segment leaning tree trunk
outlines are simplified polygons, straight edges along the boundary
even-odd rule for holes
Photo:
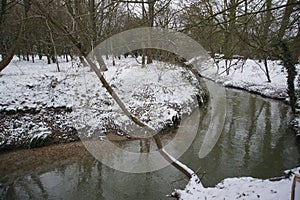
[[[158,148],[159,152],[167,161],[184,174],[189,178],[191,178],[195,173],[190,169],[186,166],[177,160],[176,160],[164,150],[163,146],[159,137],[155,130],[137,118],[129,112],[125,105],[115,92],[108,82],[106,80],[102,73],[98,68],[95,63],[94,63],[89,59],[85,50],[81,43],[77,41],[75,37],[67,30],[67,28],[60,23],[53,17],[50,15],[46,13],[48,13],[46,9],[42,7],[38,0],[32,0],[31,2],[36,5],[39,10],[43,13],[49,22],[53,25],[59,30],[66,34],[66,35],[71,42],[77,47],[82,56],[86,58],[87,62],[96,74],[99,79],[108,92],[118,105],[124,113],[130,120],[136,124],[141,127],[143,127],[148,131],[152,133],[155,142]]]
[[[158,148],[160,154],[171,164],[184,174],[189,178],[193,177],[194,172],[186,167],[185,165],[179,162],[169,155],[164,149],[160,138],[154,129],[149,126],[133,115],[130,112],[126,107],[125,105],[119,97],[114,91],[112,87],[109,84],[104,77],[102,73],[95,64],[95,63],[91,61],[87,56],[86,58],[87,62],[96,74],[99,79],[108,92],[118,105],[127,117],[136,124],[141,127],[150,132]]]

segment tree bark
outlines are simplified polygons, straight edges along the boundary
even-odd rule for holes
[[[269,57],[268,52],[267,54],[267,49],[263,49],[268,47],[269,45],[269,30],[271,25],[272,15],[271,11],[272,5],[272,0],[266,0],[265,5],[266,3],[266,11],[264,23],[263,34],[262,41],[263,57],[265,69],[265,72],[267,79],[268,82],[272,82],[271,81],[269,73],[268,65],[267,61]]]
[[[60,69],[58,59],[56,47],[55,42],[53,38],[53,35],[52,30],[49,24],[47,18],[46,20],[46,24],[48,28],[51,42],[53,47],[55,59],[55,61],[57,68],[58,72],[60,72]]]
[[[283,64],[283,65],[286,69],[288,74],[287,78],[288,92],[290,105],[293,113],[296,113],[296,100],[295,87],[294,82],[297,74],[296,71],[295,63],[291,52],[287,44],[287,42],[279,40],[277,44],[275,45],[278,49],[279,53],[278,54],[279,58],[282,60]]]
[[[291,15],[293,11],[294,5],[295,4],[297,0],[288,0],[287,5],[285,9],[283,17],[280,28],[278,32],[278,39],[281,40],[282,40],[285,34],[285,32],[289,24],[289,20]]]
[[[295,63],[298,62],[300,63],[300,27],[298,27],[298,32],[296,36],[293,40],[291,46],[291,51],[293,55],[292,54],[293,58],[293,59]]]
[[[268,82],[271,82],[271,79],[269,73],[268,65],[268,61],[267,56],[264,56],[264,60],[265,72],[267,79]]]
[[[149,13],[149,17],[148,21],[149,23],[149,27],[153,27],[154,23],[154,18],[155,6],[154,8],[156,0],[148,0]],[[151,64],[153,62],[152,57],[152,52],[151,48],[148,48],[147,51],[147,64]],[[151,33],[149,33],[149,42],[152,42],[150,41],[151,37]]]
[[[13,58],[14,54],[15,56],[16,51],[18,48],[22,40],[24,32],[25,32],[24,23],[23,23],[20,28],[18,36],[16,40],[12,46],[10,47],[6,56],[7,57],[2,58],[2,61],[0,63],[0,72],[9,65],[9,64]]]
[[[1,27],[3,22],[6,9],[7,5],[7,0],[2,0],[2,4],[1,2],[0,7],[1,5],[0,10],[0,29]]]
[[[79,43],[70,32],[61,24],[53,17],[47,11],[37,0],[32,0],[32,3],[36,5],[37,7],[41,12],[47,19],[53,25],[59,30],[61,31],[68,36],[69,40],[76,46],[81,54],[86,58],[87,62],[96,74],[99,79],[108,92],[115,101],[119,106],[126,116],[136,124],[141,127],[143,127],[152,134],[159,151],[160,154],[175,167],[189,178],[190,178],[195,174],[191,169],[187,170],[186,166],[178,161],[174,161],[174,157],[173,159],[169,154],[167,154],[163,148],[163,146],[159,137],[154,129],[148,126],[148,125],[141,121],[129,112],[129,111],[110,85],[109,84],[104,77],[102,73],[97,67],[97,65],[90,60],[80,42]]]

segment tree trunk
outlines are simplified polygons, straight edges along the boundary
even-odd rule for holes
[[[142,67],[145,67],[145,63],[146,65],[145,60],[146,50],[144,49],[142,49]]]
[[[0,65],[0,72],[6,67],[8,66],[16,52],[20,44],[22,39],[25,32],[26,20],[27,19],[24,19],[22,22],[16,41],[14,43],[8,50],[7,56],[1,60]],[[2,28],[2,23],[4,19],[4,14],[6,10],[7,2],[7,0],[2,0],[0,14],[0,28]],[[24,13],[25,17],[26,18],[27,18],[27,14],[30,8],[30,5],[29,0],[25,0],[23,1],[24,5]]]
[[[290,100],[290,105],[293,112],[294,113],[296,113],[296,104],[297,98],[296,98],[294,81],[296,77],[296,69],[295,65],[298,60],[296,57],[298,57],[300,52],[299,47],[297,44],[299,44],[300,34],[300,28],[298,28],[298,32],[296,37],[294,39],[290,49],[287,44],[288,43],[283,40],[284,38],[285,32],[288,27],[289,23],[289,20],[294,8],[294,6],[297,2],[297,0],[289,0],[287,1],[287,5],[285,8],[283,18],[281,22],[280,28],[278,32],[278,36],[277,40],[280,44],[277,44],[280,49],[279,58],[280,56],[283,63],[283,64],[287,70],[288,75],[287,78],[288,89],[288,93]]]
[[[270,75],[269,76],[268,62],[267,63],[268,60],[266,56],[265,56],[264,60],[265,72],[267,79],[268,82],[271,82]]]
[[[298,32],[296,36],[293,40],[291,46],[291,50],[294,62],[297,63],[295,62],[300,62],[300,47],[299,49],[300,45],[300,27],[298,27]]]
[[[55,42],[53,38],[52,30],[49,24],[48,25],[48,20],[46,20],[46,24],[48,28],[51,42],[53,46],[55,61],[57,68],[58,72],[60,72],[60,69],[58,59],[56,47]]]
[[[154,23],[154,16],[155,6],[154,8],[156,0],[148,0],[149,13],[149,17],[148,21],[149,23],[149,27],[153,27]],[[147,64],[151,64],[153,62],[152,59],[152,52],[151,48],[148,48],[147,51]],[[152,42],[150,41],[151,37],[151,33],[149,33],[149,42]]]
[[[26,61],[29,62],[30,60],[28,50],[26,53]]]
[[[70,32],[61,24],[50,15],[46,13],[48,13],[46,9],[42,7],[38,0],[32,0],[32,3],[36,5],[41,12],[42,13],[44,13],[44,15],[57,29],[62,31],[69,39],[78,49],[81,54],[85,57],[89,65],[93,70],[96,74],[99,79],[110,95],[115,101],[119,106],[124,113],[130,120],[136,124],[141,127],[143,127],[151,133],[152,133],[153,137],[158,148],[160,154],[171,164],[183,173],[189,178],[191,178],[194,173],[193,171],[189,169],[184,165],[172,157],[164,150],[160,139],[158,135],[154,129],[148,126],[148,125],[141,121],[129,112],[125,105],[118,96],[113,89],[106,80],[102,73],[92,61],[88,58],[86,53],[80,43],[80,40],[79,43]]]
[[[224,15],[224,20],[226,21],[224,26],[225,26],[224,53],[225,60],[226,59],[232,59],[234,49],[234,45],[235,41],[234,41],[236,18],[236,1],[234,0],[230,0],[230,2],[228,6],[227,0],[225,2],[225,8],[228,7],[227,9],[229,10],[229,17],[228,19],[225,12]],[[229,66],[226,66],[226,70],[228,67]]]
[[[0,7],[1,5],[0,10],[0,29],[4,20],[4,15],[6,10],[7,4],[7,0],[2,0],[2,4],[1,2]]]
[[[281,23],[280,28],[278,32],[278,39],[281,40],[282,40],[285,34],[285,32],[289,24],[289,20],[292,13],[295,5],[293,4],[295,4],[297,0],[288,0],[287,3],[287,5],[284,12],[283,18]]]
[[[296,113],[296,100],[295,87],[294,82],[297,74],[296,71],[295,62],[294,62],[292,54],[286,42],[284,41],[279,41],[277,45],[277,48],[278,46],[280,52],[278,53],[280,58],[283,62],[283,66],[286,68],[288,75],[287,77],[288,93],[290,101],[290,105],[293,113]]]
[[[96,42],[97,36],[97,20],[96,9],[95,0],[89,0],[89,4],[90,20],[92,28],[92,46],[94,46],[95,45],[97,41]]]
[[[7,67],[13,58],[14,54],[15,56],[16,51],[20,44],[24,33],[25,32],[24,23],[21,26],[20,31],[19,29],[19,34],[16,40],[13,45],[12,45],[8,51],[7,55],[3,58],[2,59],[0,63],[0,72],[6,67]]]
[[[269,45],[269,30],[271,25],[272,15],[271,11],[272,5],[272,0],[266,0],[266,10],[267,10],[264,18],[265,18],[264,22],[263,34],[262,41],[263,57],[265,69],[265,72],[267,79],[268,82],[271,82],[270,75],[269,76],[269,71],[267,62],[269,57],[267,50]]]
[[[233,56],[234,52],[235,40],[236,13],[237,6],[235,5],[237,4],[236,0],[230,0],[229,6],[227,0],[223,3],[226,4],[223,6],[229,10],[229,18],[227,18],[226,13],[225,11],[224,16],[224,20],[226,21],[224,26],[225,26],[224,45],[224,50],[225,66],[226,74],[229,75],[230,63],[232,63],[227,61],[230,60],[231,60]]]

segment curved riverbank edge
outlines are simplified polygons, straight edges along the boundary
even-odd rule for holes
[[[35,133],[28,133],[23,130],[22,137],[18,137],[16,141],[12,141],[7,145],[5,140],[0,141],[0,153],[8,152],[16,150],[27,149],[33,149],[52,145],[61,144],[63,145],[67,143],[76,142],[80,141],[82,136],[80,136],[81,132],[74,127],[74,123],[69,122],[73,120],[70,116],[73,112],[72,108],[62,107],[57,108],[47,108],[40,110],[33,109],[24,111],[25,110],[9,111],[0,112],[0,121],[2,125],[0,125],[0,130],[5,131],[5,124],[13,124],[14,127],[18,127],[21,123],[26,124],[29,126],[34,126],[37,124],[43,124],[43,126],[35,129]],[[177,129],[180,124],[181,120],[193,113],[182,113],[180,108],[187,107],[191,110],[194,110],[204,106],[207,100],[207,95],[205,92],[201,91],[190,105],[172,105],[178,108],[171,118],[164,121],[164,126],[157,134],[164,135],[170,133]],[[110,124],[110,126],[106,128],[106,132],[100,133],[104,136],[99,139],[107,139],[114,142],[119,142],[139,139],[139,138],[129,133],[123,132],[125,131],[114,124]],[[108,124],[113,121],[109,118],[102,124]]]
[[[61,62],[61,72],[54,71],[55,65],[49,65],[43,60],[38,60],[34,63],[28,63],[15,58],[2,73],[0,90],[3,94],[0,99],[0,150],[12,150],[18,148],[31,148],[58,143],[66,143],[80,140],[79,136],[92,136],[97,133],[102,137],[106,137],[107,133],[113,133],[118,135],[118,139],[135,137],[127,134],[126,128],[132,125],[131,120],[126,117],[102,85],[90,68],[81,66],[80,62],[75,60],[71,62]],[[103,72],[106,78],[132,114],[151,126],[156,128],[157,132],[166,128],[176,127],[184,116],[190,114],[203,98],[197,80],[189,70],[177,67],[171,64],[155,61],[143,68],[132,58],[123,58],[115,61],[115,66],[108,61],[108,71]]]
[[[234,89],[250,93],[251,94],[258,95],[264,98],[267,98],[280,101],[288,105],[289,104],[287,92],[286,91],[278,90],[278,92],[268,93],[264,92],[263,90],[253,89],[253,87],[249,87],[240,85],[236,85],[232,83],[220,81],[221,80],[215,80],[207,76],[199,75],[203,78],[216,83],[219,84],[223,85],[225,88]],[[296,136],[296,137],[300,139],[300,88],[297,88],[296,92],[298,96],[297,111],[297,113],[293,115],[293,119],[288,124],[291,129],[295,132]]]

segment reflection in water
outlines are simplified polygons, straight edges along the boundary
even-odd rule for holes
[[[229,89],[227,92],[227,113],[225,126],[222,134],[218,142],[212,152],[208,156],[203,159],[191,162],[188,155],[196,154],[199,149],[199,139],[201,142],[201,134],[198,134],[198,137],[193,145],[185,155],[183,161],[191,165],[194,170],[200,168],[201,172],[205,171],[207,173],[202,180],[205,186],[213,186],[226,177],[245,176],[251,176],[261,178],[267,178],[278,175],[284,170],[299,165],[300,161],[300,145],[292,131],[288,129],[286,125],[290,118],[290,112],[288,107],[281,102],[261,98],[255,95]],[[199,130],[205,133],[205,128],[209,122],[205,118],[200,126],[203,130]]]
[[[202,112],[201,117],[201,122],[198,134],[193,144],[180,159],[194,170],[207,173],[202,180],[205,186],[213,186],[226,177],[247,176],[252,176],[260,178],[267,178],[279,175],[284,170],[299,165],[300,157],[300,145],[296,140],[294,134],[287,129],[286,125],[290,115],[288,107],[280,102],[262,98],[242,92],[233,90],[227,90],[227,113],[225,126],[222,134],[213,150],[204,159],[199,159],[198,155],[208,126],[210,122],[210,113]],[[170,166],[155,172],[138,174],[132,174],[119,172],[103,165],[88,154],[77,159],[65,158],[59,162],[47,164],[47,168],[36,168],[29,170],[24,166],[23,173],[10,172],[0,178],[0,199],[167,199],[165,195],[170,194],[174,188],[182,188],[188,181],[174,168]],[[141,147],[137,141],[132,143],[139,151],[149,151],[149,141],[142,141]]]
[[[171,193],[173,188],[183,186],[176,183],[171,183],[170,180],[178,180],[183,178],[171,166],[157,172],[142,174],[132,174],[119,172],[103,165],[99,162],[91,158],[77,163],[56,167],[46,172],[33,172],[28,175],[20,177],[16,179],[11,179],[10,182],[3,183],[0,188],[0,199],[106,199],[110,200],[119,199],[166,199],[166,195]],[[0,182],[4,182],[3,178]]]

